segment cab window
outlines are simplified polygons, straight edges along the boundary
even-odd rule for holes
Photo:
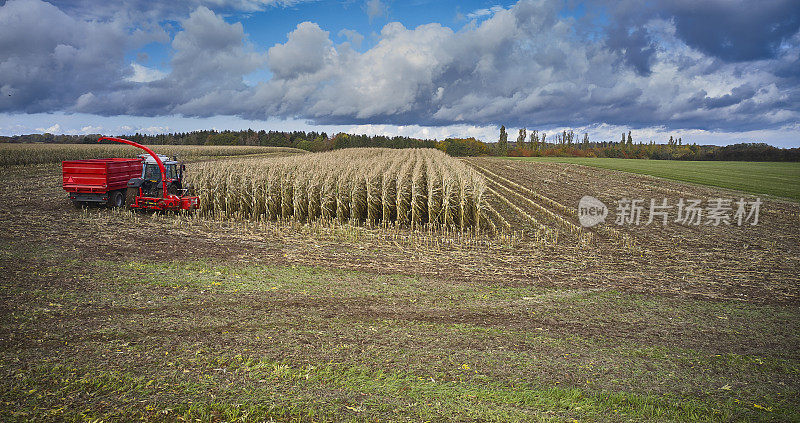
[[[167,165],[166,166],[166,177],[169,179],[177,179],[177,169],[175,164],[169,164]]]
[[[161,179],[160,172],[159,168],[157,164],[146,164],[144,172],[144,179],[147,180],[156,181]]]

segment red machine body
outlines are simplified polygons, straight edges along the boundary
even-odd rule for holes
[[[142,172],[142,163],[141,159],[109,158],[107,159],[72,160],[62,162],[62,187],[69,193],[70,199],[78,205],[83,205],[89,203],[104,203],[114,206],[120,207],[124,205],[124,198],[129,180],[141,176]]]
[[[102,137],[97,141],[108,140],[123,143],[142,149],[152,157],[152,162],[147,157],[136,159],[115,158],[62,161],[63,188],[69,193],[70,198],[77,207],[93,203],[104,204],[116,207],[127,205],[132,208],[162,211],[171,210],[194,210],[199,208],[199,197],[186,195],[187,190],[180,187],[184,166],[176,161],[168,161],[171,171],[169,179],[165,167],[160,157],[147,147],[125,139],[106,137]],[[152,171],[153,162],[159,167],[155,174],[145,172],[147,165]],[[148,189],[147,193],[142,189],[143,183]],[[175,169],[180,166],[180,173]]]
[[[167,179],[166,170],[161,158],[150,149],[142,145],[129,140],[119,138],[107,137],[100,137],[97,142],[108,140],[127,144],[141,149],[147,152],[155,161],[159,168],[161,185],[160,196],[145,195],[141,187],[131,187],[130,180],[127,183],[127,194],[129,206],[135,209],[144,209],[161,211],[172,210],[193,210],[199,208],[199,198],[195,196],[191,196],[185,195],[186,189],[183,190],[183,195],[172,194],[168,192],[168,184],[175,182],[175,179]],[[137,177],[143,175],[140,173]]]

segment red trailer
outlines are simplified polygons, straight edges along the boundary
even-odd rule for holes
[[[76,207],[92,204],[105,204],[115,207],[121,207],[125,205],[125,197],[128,183],[131,179],[141,177],[143,169],[142,159],[112,158],[105,159],[74,160],[62,162],[63,188],[69,193],[69,197]]]

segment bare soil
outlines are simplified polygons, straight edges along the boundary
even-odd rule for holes
[[[589,273],[609,276],[611,280],[622,280],[615,287],[643,288],[655,292],[683,294],[750,301],[797,303],[800,278],[800,204],[768,196],[762,197],[761,213],[757,225],[685,225],[670,221],[666,226],[658,223],[645,226],[650,199],[675,205],[680,198],[709,200],[719,198],[755,200],[753,195],[712,187],[687,184],[647,176],[570,164],[525,162],[491,158],[470,158],[468,162],[487,177],[489,183],[505,200],[490,195],[490,203],[505,216],[519,214],[506,202],[511,202],[545,223],[548,218],[519,196],[526,197],[577,225],[577,207],[581,196],[590,195],[603,201],[613,213],[619,199],[644,199],[645,208],[641,225],[616,225],[611,214],[605,223],[588,230],[594,234],[595,241],[580,256],[597,257],[597,261],[589,260]],[[571,210],[566,213],[512,185],[509,181],[529,189]],[[532,233],[536,228],[518,217],[512,219],[514,227]],[[562,236],[568,240],[571,234],[564,232]],[[518,194],[508,194],[511,189]]]
[[[604,394],[610,391],[708,401],[742,419],[765,418],[751,404],[758,401],[789,413],[798,396],[798,261],[797,204],[765,198],[761,225],[750,227],[611,227],[626,237],[599,228],[588,245],[561,227],[557,243],[533,238],[534,228],[509,202],[545,223],[549,219],[529,202],[537,202],[577,225],[576,216],[565,212],[584,195],[592,195],[609,204],[619,198],[735,197],[738,193],[571,165],[515,162],[481,158],[467,162],[548,197],[552,203],[513,187],[504,179],[486,177],[505,200],[490,196],[491,204],[507,218],[518,235],[496,237],[414,233],[408,230],[310,226],[284,222],[211,221],[183,216],[123,212],[100,208],[75,210],[61,189],[58,165],[16,166],[0,169],[0,222],[4,229],[0,235],[0,359],[7,383],[0,414],[18,409],[33,413],[14,416],[57,419],[55,414],[37,414],[42,407],[94,410],[90,417],[129,406],[130,416],[172,420],[159,414],[142,412],[141,403],[214,402],[234,389],[230,404],[247,402],[263,380],[227,370],[232,357],[243,355],[298,366],[326,364],[379,372],[400,371],[427,379],[484,386],[487,380],[502,386],[559,386]],[[192,393],[167,389],[95,396],[88,389],[64,398],[32,396],[59,382],[35,375],[42,364],[79,370],[64,379],[108,377],[107,371],[122,371],[183,386],[213,374],[217,379]],[[352,387],[286,385],[279,381],[277,393],[296,388],[303,411],[322,401],[338,419],[359,417],[354,409],[370,398],[360,382]],[[406,420],[423,420],[416,398],[399,396],[411,405],[398,408]],[[612,417],[610,408],[588,418],[616,421],[641,420],[642,415]],[[563,421],[584,415],[570,408],[546,416]],[[512,406],[490,399],[475,406],[498,412]],[[732,406],[728,384],[748,404]],[[397,394],[375,397],[374,403],[395,404]],[[208,363],[197,358],[205,350],[220,354]],[[393,420],[397,415],[376,413],[372,419]],[[454,419],[461,419],[464,405],[456,402]],[[538,410],[521,408],[533,420]],[[526,197],[509,194],[500,184]]]

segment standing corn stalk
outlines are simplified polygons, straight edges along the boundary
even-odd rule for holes
[[[430,225],[462,230],[479,229],[484,202],[485,183],[483,177],[462,163],[437,150],[427,149],[398,150],[375,148],[357,148],[279,158],[234,158],[198,164],[197,171],[187,175],[187,182],[196,186],[205,208],[201,211],[208,215],[252,219],[292,219],[305,222],[336,219],[343,222],[419,227]]]

